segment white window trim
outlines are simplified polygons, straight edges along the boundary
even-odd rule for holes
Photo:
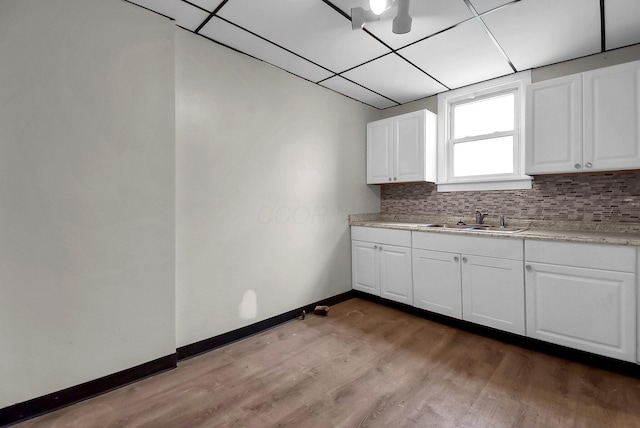
[[[462,191],[531,189],[531,177],[524,174],[524,163],[525,151],[524,147],[525,107],[525,88],[531,81],[530,71],[525,71],[489,81],[445,92],[438,95],[438,173],[437,192]],[[510,174],[505,174],[490,176],[455,178],[451,177],[452,159],[448,143],[450,128],[450,106],[462,100],[480,97],[495,93],[510,91],[516,89],[516,109],[519,115],[519,119],[515,125],[514,138],[517,138],[517,142],[514,146],[514,172]]]

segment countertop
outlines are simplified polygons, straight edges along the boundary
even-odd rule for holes
[[[640,246],[640,223],[624,222],[598,222],[570,221],[506,219],[506,227],[528,228],[522,232],[508,233],[497,231],[471,231],[462,229],[420,227],[424,224],[455,224],[460,221],[468,224],[475,223],[474,218],[458,217],[448,217],[421,215],[389,214],[356,214],[349,216],[349,222],[351,226],[373,227],[434,233],[462,234],[474,236],[493,236],[508,239],[524,239],[558,241],[621,245]],[[483,222],[492,225],[498,225],[498,219],[488,218]]]

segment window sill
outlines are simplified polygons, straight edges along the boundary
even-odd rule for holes
[[[437,182],[437,192],[475,191],[508,190],[524,190],[532,188],[532,177],[524,177],[520,178],[498,179],[491,180],[475,181]]]

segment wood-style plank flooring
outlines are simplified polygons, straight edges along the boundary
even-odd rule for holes
[[[352,299],[332,307],[328,317],[311,315],[304,320],[295,320],[260,334],[180,363],[176,369],[23,423],[19,427],[395,427],[640,427],[640,380],[532,351],[460,330],[361,299]]]

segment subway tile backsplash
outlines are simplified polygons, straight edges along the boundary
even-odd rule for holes
[[[520,219],[593,221],[640,222],[640,171],[590,174],[535,176],[530,190],[459,192],[437,192],[435,184],[429,183],[386,185],[381,188],[381,214],[417,214],[463,216],[471,217],[477,208],[493,217],[503,214],[509,218]]]

